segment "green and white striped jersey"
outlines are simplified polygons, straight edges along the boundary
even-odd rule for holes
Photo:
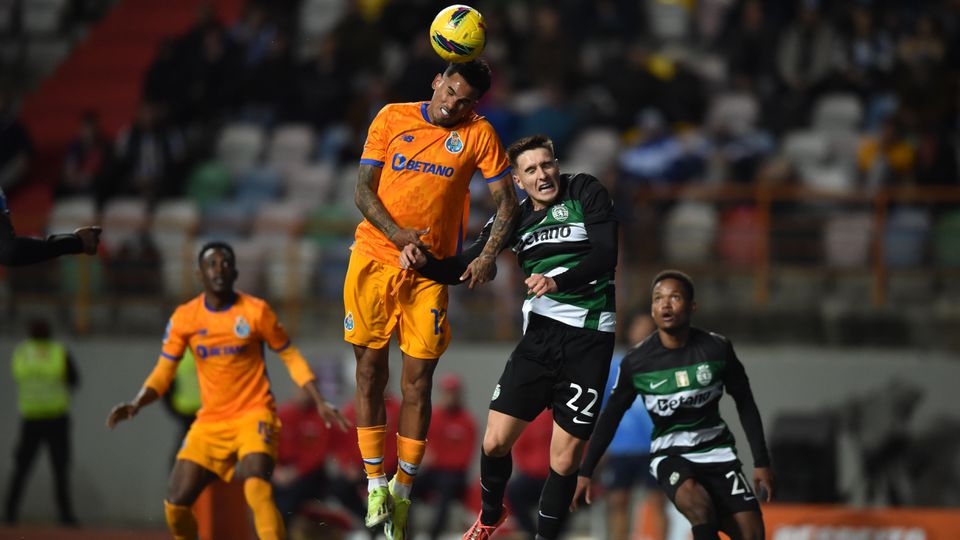
[[[678,455],[697,463],[727,462],[738,460],[734,437],[719,413],[719,402],[725,389],[735,399],[742,424],[747,435],[756,466],[767,466],[769,462],[761,421],[743,365],[737,357],[730,342],[725,337],[692,327],[688,342],[680,348],[672,349],[663,346],[657,331],[625,355],[609,400],[600,417],[584,463],[584,470],[591,472],[612,438],[621,418],[637,396],[641,396],[653,422],[650,451],[652,472],[666,456]]]
[[[611,201],[606,191],[596,178],[587,174],[565,175],[561,176],[561,192],[551,207],[533,211],[532,201],[528,199],[521,203],[521,215],[512,240],[512,249],[517,255],[519,263],[526,277],[536,273],[551,277],[556,277],[583,263],[591,248],[588,226],[596,223],[615,220]],[[525,329],[531,313],[536,313],[574,327],[614,332],[616,323],[615,310],[614,267],[596,279],[571,289],[536,297],[529,294],[523,305],[524,323]]]

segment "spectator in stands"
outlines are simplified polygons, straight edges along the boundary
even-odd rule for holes
[[[769,22],[763,3],[759,0],[747,0],[732,11],[730,21],[725,30],[725,35],[721,42],[726,44],[725,55],[728,69],[734,82],[734,86],[753,92],[760,101],[765,109],[774,106],[773,102],[776,98],[776,49],[770,45],[776,42],[776,36]]]
[[[876,25],[871,9],[864,5],[856,5],[850,8],[849,21],[849,28],[845,35],[843,52],[839,75],[842,80],[841,90],[855,91],[864,99],[873,93],[878,93],[888,86],[896,58],[896,52],[893,40],[885,29]]]
[[[682,138],[673,133],[661,112],[655,109],[644,109],[638,119],[639,139],[636,143],[622,151],[619,159],[622,182],[618,182],[618,189],[630,191],[642,185],[655,186],[663,186],[682,183],[699,177],[704,173],[706,149],[703,139],[698,139],[695,135]]]
[[[552,81],[541,86],[537,92],[540,96],[539,102],[521,119],[518,129],[518,133],[543,133],[552,140],[559,148],[566,148],[578,124],[578,119],[572,103],[568,100],[567,91],[559,81]]]
[[[554,423],[551,411],[546,409],[528,425],[514,445],[512,451],[515,469],[506,491],[506,497],[512,516],[525,539],[535,540],[537,532],[536,511],[539,506],[539,500],[550,470],[550,445]]]
[[[892,185],[901,185],[912,180],[915,160],[915,152],[913,146],[905,136],[901,120],[895,116],[891,116],[883,121],[880,132],[876,135],[871,135],[864,138],[859,147],[857,158],[862,184],[867,190],[873,190]]]
[[[476,424],[471,414],[463,407],[463,383],[459,376],[449,373],[440,378],[439,385],[441,396],[433,410],[428,436],[431,445],[428,449],[411,496],[418,499],[431,498],[435,512],[429,534],[430,540],[437,540],[445,530],[451,504],[464,498],[467,482],[467,476],[476,446]]]
[[[916,167],[915,174],[917,183],[921,185],[960,186],[960,171],[958,171],[958,159],[956,146],[953,139],[955,134],[951,133],[945,126],[939,125],[943,121],[933,121],[923,126],[916,139]]]
[[[822,19],[818,0],[799,0],[799,16],[785,29],[780,38],[777,50],[777,60],[778,74],[785,85],[787,93],[782,103],[786,128],[800,125],[805,121],[812,101],[816,96],[817,87],[835,68],[836,52],[840,46],[839,38],[828,22]]]
[[[164,107],[173,118],[181,118],[188,114],[186,107],[186,96],[193,79],[193,75],[187,72],[188,57],[178,54],[178,44],[172,39],[164,39],[158,45],[156,55],[144,74],[142,100]]]
[[[263,7],[256,2],[247,2],[242,18],[230,30],[230,36],[232,40],[241,50],[243,66],[245,70],[252,69],[267,57],[271,45],[277,34],[277,27],[267,18],[267,14]]]
[[[123,195],[145,197],[152,206],[161,197],[177,193],[180,187],[178,179],[186,156],[185,142],[179,131],[167,124],[164,109],[155,103],[145,102],[141,105],[134,123],[122,131],[116,142],[116,163],[110,179],[98,197],[100,203],[112,196]]]
[[[302,119],[314,125],[320,131],[343,120],[345,111],[343,106],[349,99],[351,91],[350,84],[351,71],[349,62],[336,35],[331,32],[320,38],[315,54],[302,65],[298,74],[299,106]]]
[[[77,388],[79,380],[75,364],[65,347],[52,338],[48,321],[38,319],[29,323],[29,337],[14,349],[12,364],[13,376],[18,388],[18,407],[21,418],[20,435],[15,454],[15,467],[8,486],[5,518],[8,525],[16,524],[24,486],[42,444],[48,447],[55,483],[56,500],[61,524],[70,526],[77,525],[71,502],[69,483],[70,443],[70,394]]]
[[[257,123],[269,126],[288,118],[295,104],[298,72],[291,52],[287,35],[282,32],[275,32],[273,38],[269,43],[262,59],[247,71],[247,78],[244,85],[243,116]]]
[[[17,116],[12,92],[0,87],[0,189],[11,191],[22,183],[26,178],[26,173],[33,150],[31,139],[26,127]]]
[[[331,452],[332,430],[325,427],[326,422],[317,412],[308,393],[298,388],[293,399],[279,408],[278,415],[283,426],[280,437],[278,460],[272,479],[277,507],[288,528],[291,520],[297,513],[302,504],[313,499],[325,498],[327,486],[326,464]]]
[[[553,83],[570,84],[576,74],[579,41],[571,40],[563,30],[563,20],[560,8],[551,3],[536,3],[526,8],[531,11],[529,19],[531,27],[521,55],[522,66],[516,75],[524,77],[517,83],[523,87],[536,87]]]
[[[61,197],[83,195],[94,195],[98,186],[103,180],[103,174],[109,169],[112,158],[112,147],[99,122],[99,117],[96,111],[90,110],[84,112],[80,120],[80,128],[77,138],[73,140],[68,148],[64,166],[63,176],[56,189],[56,196]]]
[[[239,92],[238,87],[242,80],[240,60],[237,50],[231,46],[223,29],[218,26],[209,26],[202,35],[196,54],[181,62],[187,72],[185,104],[187,121],[203,123],[208,120],[217,120],[236,106],[236,99]]]

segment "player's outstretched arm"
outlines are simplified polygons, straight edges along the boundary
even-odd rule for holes
[[[772,470],[768,467],[758,467],[754,469],[753,475],[754,493],[759,497],[763,497],[761,500],[768,502],[772,501],[774,496],[774,482]]]
[[[155,401],[166,392],[175,377],[179,359],[173,360],[162,355],[158,360],[156,365],[135,398],[129,402],[119,404],[111,409],[106,422],[108,428],[112,429],[120,422],[134,417],[142,407],[146,406]]]
[[[139,411],[143,407],[157,400],[161,396],[152,388],[144,386],[132,401],[119,404],[112,408],[107,419],[106,424],[109,429],[113,429],[116,425],[122,421],[133,418]]]
[[[752,392],[744,367],[734,352],[732,344],[728,344],[728,358],[724,384],[728,392],[735,400],[740,420],[749,443],[754,460],[754,485],[757,495],[761,494],[760,487],[765,488],[767,501],[772,498],[773,490],[773,476],[770,470],[770,459],[766,443],[761,417]]]
[[[382,168],[367,164],[361,164],[359,168],[358,179],[355,192],[355,204],[365,218],[379,230],[400,249],[409,244],[413,244],[428,250],[429,245],[423,243],[419,237],[428,233],[430,229],[421,230],[399,227],[390,215],[377,194]]]
[[[515,189],[507,178],[487,184],[490,190],[497,208],[487,240],[480,254],[468,264],[467,268],[460,279],[468,282],[468,287],[472,288],[476,285],[492,280],[495,274],[495,263],[497,254],[505,247],[513,231],[516,219],[519,215],[519,209]]]
[[[440,259],[434,258],[430,253],[415,246],[409,245],[403,248],[400,255],[400,267],[405,268],[414,268],[423,276],[439,283],[450,285],[456,285],[464,282],[464,274],[467,270],[468,264],[479,256],[486,244],[496,216],[490,218],[476,239],[456,256]],[[496,267],[494,263],[491,279],[496,276]]]
[[[303,387],[306,390],[313,400],[321,417],[324,419],[326,427],[331,428],[333,424],[342,431],[346,431],[350,426],[349,422],[334,405],[327,401],[322,395],[314,379],[304,384]]]
[[[569,509],[572,512],[578,509],[579,501],[583,500],[588,505],[592,505],[592,498],[591,494],[592,486],[592,477],[579,475],[577,481],[577,485]]]
[[[6,212],[0,211],[0,264],[11,266],[18,266],[32,264],[49,260],[62,255],[83,253],[90,254],[95,254],[98,246],[101,229],[97,227],[85,227],[78,229],[72,234],[56,234],[43,239],[16,236],[10,217]]]
[[[622,361],[616,384],[607,403],[602,410],[599,417],[593,434],[590,439],[583,462],[580,467],[577,489],[570,505],[571,510],[576,509],[581,496],[584,496],[587,504],[591,503],[590,494],[591,480],[597,465],[611,442],[624,415],[636,398],[637,394],[628,371],[625,367],[629,356]]]

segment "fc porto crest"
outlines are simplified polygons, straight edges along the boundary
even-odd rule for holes
[[[249,324],[243,316],[238,316],[235,323],[234,330],[235,335],[240,338],[245,338],[249,337],[251,328]]]
[[[352,331],[355,325],[354,322],[354,317],[352,312],[348,312],[344,319],[344,328],[348,331]]]
[[[444,145],[447,151],[454,154],[457,154],[461,152],[464,146],[464,144],[457,131],[452,131],[446,140],[445,139]]]

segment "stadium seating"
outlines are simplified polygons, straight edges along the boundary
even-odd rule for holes
[[[102,218],[103,233],[101,239],[108,255],[117,251],[122,244],[141,232],[146,230],[150,215],[147,209],[147,204],[144,199],[132,197],[121,197],[108,201],[105,205]]]
[[[324,163],[319,164],[311,164],[293,168],[287,177],[285,191],[286,199],[292,201],[304,211],[308,211],[331,202],[335,191],[334,179],[336,172],[334,166]]]
[[[884,258],[887,265],[892,268],[914,268],[920,266],[925,258],[927,243],[932,227],[932,220],[929,212],[922,208],[910,207],[900,207],[891,211],[888,218],[884,238]]]
[[[936,225],[933,241],[934,245],[934,255],[936,263],[941,267],[956,268],[960,267],[960,210],[951,210],[941,215]]]
[[[316,138],[313,130],[308,124],[284,124],[276,128],[271,139],[267,153],[267,163],[285,176],[289,174],[292,169],[306,165],[315,152]]]
[[[667,260],[674,263],[706,263],[712,258],[719,217],[716,209],[712,204],[696,201],[682,201],[670,210],[665,220],[663,239],[663,251]]]
[[[266,136],[263,129],[259,125],[248,123],[235,123],[227,126],[221,130],[216,146],[216,158],[223,163],[232,176],[239,177],[253,168],[260,158],[264,150]]]
[[[823,237],[825,260],[828,266],[835,268],[861,268],[867,266],[873,235],[873,214],[866,211],[848,211],[831,216],[826,220]]]
[[[68,4],[68,0],[30,0],[21,3],[23,11],[22,16],[23,29],[26,33],[34,35],[51,35],[56,33],[60,28]]]
[[[863,119],[863,108],[858,97],[854,94],[838,93],[825,95],[818,100],[814,107],[812,122],[812,128],[816,131],[823,132],[846,131],[857,131]]]
[[[232,188],[232,182],[229,171],[220,161],[212,160],[201,164],[194,169],[187,183],[185,191],[187,196],[195,202],[199,208],[204,209],[218,201],[225,199]]]
[[[707,117],[706,126],[712,130],[721,130],[739,134],[744,134],[756,126],[759,117],[760,107],[755,97],[747,93],[727,93],[715,96],[711,102]]]
[[[181,299],[188,297],[194,289],[192,276],[194,267],[193,239],[199,229],[200,221],[200,214],[196,203],[188,199],[178,199],[160,202],[155,210],[151,228],[151,234],[161,256],[164,291],[172,298]]]
[[[47,230],[48,234],[70,232],[80,227],[88,226],[96,222],[96,210],[94,198],[82,196],[56,200],[48,219]]]

